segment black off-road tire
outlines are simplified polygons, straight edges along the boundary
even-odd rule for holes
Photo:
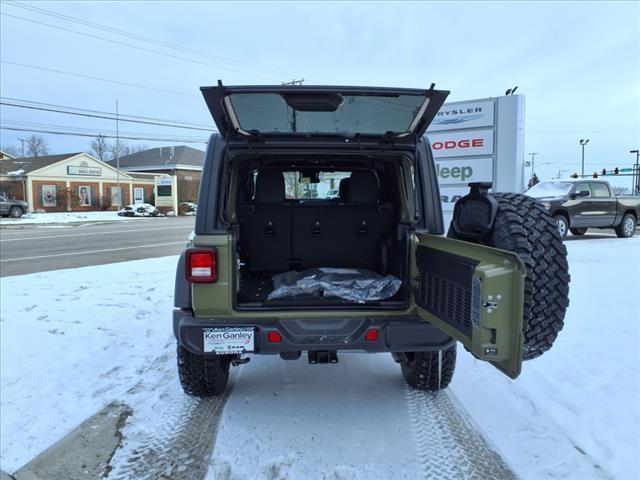
[[[632,237],[635,233],[637,222],[635,218],[632,214],[628,213],[623,216],[621,223],[615,228],[616,235],[620,238],[628,238]]]
[[[196,355],[178,344],[177,351],[178,372],[181,385],[185,393],[200,397],[208,397],[222,394],[225,390],[227,386],[231,359],[228,355],[212,356]]]
[[[427,352],[408,352],[404,353],[406,359],[400,362],[401,370],[404,378],[408,385],[417,390],[434,391],[445,389],[450,383],[454,373],[456,361],[456,343],[454,345],[444,350]]]
[[[569,302],[569,286],[570,278],[567,259],[567,253],[555,221],[541,203],[528,196],[512,193],[496,193],[490,195],[497,200],[499,206],[492,235],[481,243],[489,246],[513,252],[519,256],[526,267],[527,272],[524,289],[523,328],[524,341],[523,350],[523,359],[528,360],[538,357],[551,348],[564,324],[564,319]],[[455,238],[451,229],[449,235]]]
[[[582,236],[583,235],[587,232],[587,228],[570,228],[570,233],[571,231],[572,235],[578,236]]]

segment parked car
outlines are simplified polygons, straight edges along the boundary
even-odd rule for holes
[[[178,211],[179,215],[182,215],[195,216],[197,211],[197,204],[192,202],[181,202],[178,206]]]
[[[4,194],[0,194],[0,216],[9,216],[15,218],[20,218],[23,214],[28,213],[28,204],[22,200],[8,199]]]
[[[424,133],[450,92],[433,89],[310,86],[228,87],[219,85],[201,88],[218,130],[208,141],[193,239],[180,257],[176,275],[173,328],[177,341],[178,374],[184,391],[197,396],[219,395],[226,389],[230,366],[249,362],[244,353],[280,355],[283,360],[297,360],[305,351],[310,364],[337,363],[339,351],[391,352],[409,386],[423,390],[446,389],[454,374],[458,340],[476,357],[487,362],[512,379],[520,375],[522,360],[538,357],[551,347],[563,325],[568,299],[569,274],[565,247],[547,210],[538,201],[520,194],[488,194],[491,184],[470,183],[470,193],[457,201],[449,233],[445,238],[437,176],[430,144]],[[329,173],[341,172],[348,179],[349,195],[344,201],[285,197],[285,178],[298,178],[302,187]]]
[[[640,212],[640,197],[624,196],[614,196],[611,187],[607,181],[591,179],[571,179],[540,182],[527,191],[526,194],[541,201],[552,216],[562,237],[566,237],[569,231],[574,235],[584,235],[588,228],[614,228],[618,237],[626,238],[634,235]]]
[[[155,206],[145,203],[140,204],[133,204],[126,206],[117,212],[118,216],[133,217],[151,217],[162,216]]]

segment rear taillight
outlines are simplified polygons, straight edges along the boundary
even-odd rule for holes
[[[379,337],[379,330],[376,328],[371,328],[366,331],[365,336],[365,341],[378,341]]]
[[[187,281],[194,283],[211,283],[217,281],[217,252],[209,249],[189,249],[186,254],[186,275]]]
[[[276,331],[269,331],[267,335],[268,342],[271,343],[279,343],[282,341],[282,337],[280,333]]]

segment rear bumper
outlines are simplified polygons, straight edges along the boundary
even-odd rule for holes
[[[409,316],[387,317],[336,317],[305,319],[288,319],[270,318],[250,319],[228,318],[195,318],[191,312],[183,310],[173,310],[173,327],[176,338],[183,347],[196,354],[203,354],[203,328],[250,326],[255,327],[255,354],[276,354],[281,352],[339,350],[346,351],[381,352],[404,352],[441,350],[454,344],[455,340],[437,328],[418,317]],[[283,339],[280,343],[268,343],[267,336],[269,331],[278,331]],[[378,339],[374,341],[365,341],[365,333],[371,328],[378,328]]]

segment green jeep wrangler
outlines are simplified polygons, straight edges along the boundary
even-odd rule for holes
[[[199,396],[220,395],[226,388],[230,366],[250,361],[244,354],[279,354],[283,360],[296,360],[306,351],[310,363],[336,363],[339,351],[391,352],[409,386],[429,391],[446,388],[454,373],[457,340],[475,357],[489,362],[512,379],[520,374],[522,361],[537,357],[550,348],[562,327],[568,302],[569,277],[566,251],[556,227],[543,205],[531,198],[514,193],[488,194],[491,184],[470,184],[470,193],[456,203],[449,232],[445,238],[440,196],[431,148],[424,133],[450,92],[433,89],[306,86],[226,86],[202,87],[201,91],[219,131],[210,137],[203,170],[194,235],[190,245],[181,255],[177,270],[173,320],[180,380],[185,392]],[[334,199],[326,193],[337,188],[339,193]]]

